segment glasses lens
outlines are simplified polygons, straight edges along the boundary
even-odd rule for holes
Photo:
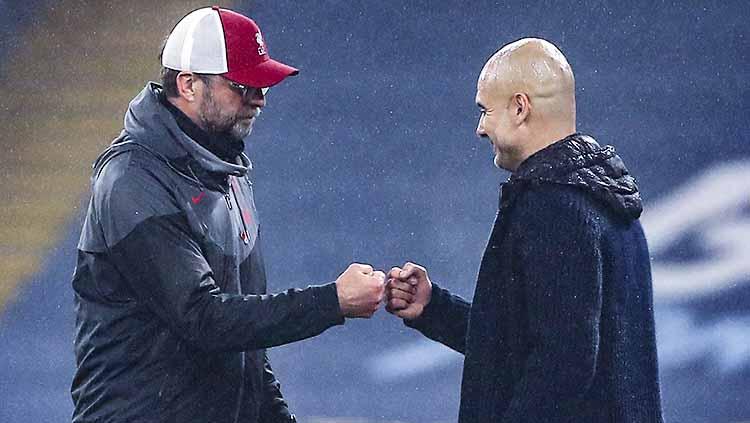
[[[237,91],[241,95],[244,97],[248,95],[255,95],[258,89],[264,97],[266,96],[269,90],[269,87],[257,88],[242,85],[232,81],[228,81],[230,86]]]

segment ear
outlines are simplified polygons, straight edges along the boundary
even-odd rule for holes
[[[189,102],[195,101],[196,95],[195,85],[197,78],[193,73],[187,72],[180,72],[176,78],[176,87],[180,97],[184,99]]]
[[[528,117],[531,111],[531,103],[529,98],[526,93],[515,93],[512,98],[513,116],[513,120],[518,124],[523,123]]]

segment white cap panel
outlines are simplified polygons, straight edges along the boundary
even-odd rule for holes
[[[228,71],[226,56],[226,49],[223,30],[218,11],[208,8],[204,8],[192,12],[180,21],[169,36],[162,55],[162,65],[175,70],[213,74],[220,74]]]

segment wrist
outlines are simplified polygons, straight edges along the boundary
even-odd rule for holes
[[[337,280],[334,284],[336,291],[336,296],[338,309],[338,313],[340,317],[346,317],[348,312],[347,304],[345,296],[340,285]]]
[[[440,302],[439,298],[440,293],[438,291],[441,289],[435,284],[430,282],[428,293],[427,291],[426,300],[422,314],[429,313],[429,311],[435,307],[436,303]]]
[[[321,321],[323,320],[328,321],[332,324],[343,324],[344,319],[342,312],[343,308],[340,302],[337,285],[334,281],[323,285],[312,286],[307,289],[313,289],[313,297],[311,300],[317,312],[320,316]]]

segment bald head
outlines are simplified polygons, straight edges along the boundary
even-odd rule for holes
[[[575,118],[575,84],[572,70],[566,59],[559,49],[546,40],[535,38],[525,38],[504,46],[487,61],[479,77],[479,84],[485,84],[492,90],[507,95],[518,92],[527,94],[531,100],[537,113],[551,119]]]
[[[495,136],[506,139],[495,139],[482,125],[482,119],[477,129],[478,135],[491,137],[493,144],[504,144],[508,151],[498,151],[508,160],[495,161],[498,166],[512,170],[530,155],[575,131],[575,83],[572,70],[563,54],[550,42],[536,38],[525,38],[503,46],[487,61],[480,74],[477,85],[477,102],[480,108],[487,110],[488,117],[491,112],[497,115],[502,111],[508,112],[507,119],[498,121],[503,125]]]

